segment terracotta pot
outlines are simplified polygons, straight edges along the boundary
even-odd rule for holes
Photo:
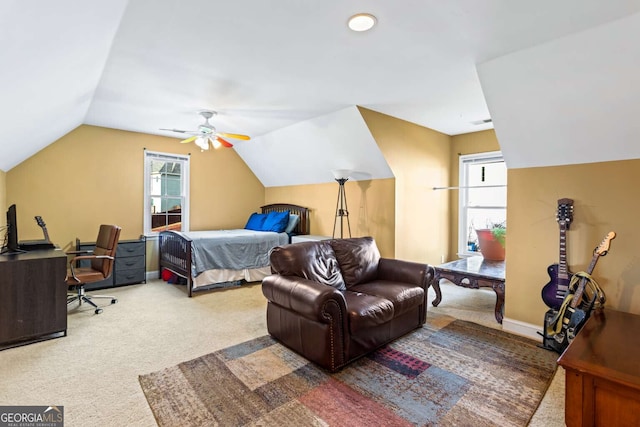
[[[478,241],[480,250],[485,260],[497,261],[501,261],[505,259],[505,247],[499,242],[495,238],[490,229],[476,229],[476,233],[478,237]]]

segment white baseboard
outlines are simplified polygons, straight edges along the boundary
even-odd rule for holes
[[[157,270],[153,271],[147,271],[145,277],[145,278],[147,282],[150,280],[159,278],[159,271]]]
[[[535,325],[508,318],[504,318],[502,323],[503,331],[526,337],[533,339],[542,343],[542,336],[537,332],[542,332],[543,326],[541,325]]]

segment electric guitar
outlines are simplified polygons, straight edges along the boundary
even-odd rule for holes
[[[559,309],[564,299],[567,292],[572,274],[568,271],[566,249],[566,230],[568,230],[573,217],[573,200],[568,198],[558,199],[558,205],[556,217],[560,229],[559,254],[559,263],[550,265],[547,269],[550,280],[542,289],[541,293],[544,303],[552,309],[557,310]]]
[[[39,227],[40,226],[41,227],[44,235],[44,239],[45,241],[50,243],[51,241],[47,230],[46,225],[43,220],[41,216],[36,216],[34,217]]]
[[[588,317],[588,312],[591,308],[592,304],[587,304],[586,312],[584,306],[579,305],[582,301],[585,288],[587,281],[587,277],[581,277],[578,285],[572,299],[567,307],[562,320],[562,331],[553,337],[565,347],[570,342],[571,342]],[[616,233],[611,230],[595,250],[591,261],[587,270],[587,274],[591,275],[599,258],[606,255],[609,249],[611,240],[615,238]],[[598,296],[594,294],[594,299]]]

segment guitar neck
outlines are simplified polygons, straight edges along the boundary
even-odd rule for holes
[[[561,221],[559,225],[560,229],[559,246],[559,255],[558,274],[558,278],[563,279],[567,279],[569,278],[567,262],[566,247],[566,232],[567,228],[565,222]]]
[[[578,304],[582,297],[583,292],[587,282],[587,278],[581,277],[578,287],[570,304],[570,307],[576,308]],[[594,253],[594,255],[591,261],[587,270],[588,275],[591,275],[594,269],[598,259],[600,255],[598,253]]]
[[[34,217],[38,225],[39,226],[40,226],[42,230],[44,235],[44,239],[48,242],[50,242],[50,239],[46,225],[43,220],[42,217],[38,216],[36,216]]]

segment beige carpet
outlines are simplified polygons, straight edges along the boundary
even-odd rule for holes
[[[146,284],[119,288],[111,291],[119,300],[118,304],[106,307],[103,313],[97,316],[85,307],[69,311],[69,328],[67,337],[7,350],[0,352],[0,405],[60,405],[65,407],[65,425],[69,427],[98,425],[111,426],[155,426],[155,421],[138,382],[138,375],[153,372],[266,334],[264,314],[266,303],[258,285],[212,292],[188,299],[184,288],[152,281]],[[499,327],[493,316],[494,296],[490,291],[465,289],[443,283],[443,301],[440,307],[431,310],[494,327]],[[564,373],[559,369],[554,381],[530,425],[536,426],[563,426]]]

